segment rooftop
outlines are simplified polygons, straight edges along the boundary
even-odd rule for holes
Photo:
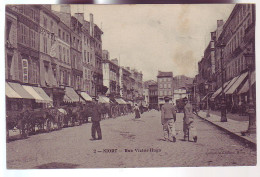
[[[164,72],[158,71],[158,76],[156,77],[173,77],[173,73],[171,72]]]

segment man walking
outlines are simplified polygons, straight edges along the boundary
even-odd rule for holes
[[[169,102],[170,98],[169,97],[165,97],[165,103],[161,108],[161,122],[163,126],[164,135],[164,139],[167,141],[169,140],[173,142],[176,142],[176,134],[175,127],[176,115],[176,111],[175,107],[171,104]]]
[[[101,126],[100,128],[101,114],[101,110],[98,104],[96,98],[94,101],[92,112],[92,119],[91,117],[92,125],[91,132],[93,140],[100,140],[102,139]],[[97,131],[98,138],[96,138],[96,133]]]
[[[184,109],[183,128],[184,136],[184,141],[186,141],[186,140],[189,136],[189,131],[193,137],[194,142],[197,142],[197,134],[194,121],[194,116],[192,106],[186,97],[184,99],[185,104]]]

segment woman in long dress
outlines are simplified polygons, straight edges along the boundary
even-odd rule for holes
[[[134,108],[135,114],[135,118],[137,118],[135,119],[140,118],[140,112],[139,108],[137,104],[136,103]]]

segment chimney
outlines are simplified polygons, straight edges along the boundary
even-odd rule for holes
[[[94,14],[90,13],[90,34],[93,38],[94,36],[94,22],[93,15]]]
[[[223,26],[224,22],[223,20],[217,20],[217,27]]]
[[[84,21],[84,13],[75,13],[75,16],[82,25]]]
[[[60,12],[72,14],[71,13],[70,5],[68,4],[61,4],[60,7]]]
[[[216,38],[216,32],[211,32],[211,40],[215,40]]]

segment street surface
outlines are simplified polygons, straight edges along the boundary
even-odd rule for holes
[[[152,111],[142,114],[142,118],[134,121],[134,115],[132,114],[113,119],[109,119],[101,121],[101,127],[103,136],[103,140],[91,141],[91,123],[85,124],[81,126],[67,128],[57,131],[31,136],[27,139],[14,141],[7,143],[7,168],[18,169],[49,168],[79,168],[130,167],[168,167],[191,166],[247,166],[256,164],[256,151],[247,147],[214,126],[198,118],[196,120],[198,139],[198,143],[183,141],[182,122],[183,113],[178,113],[176,127],[178,134],[176,143],[163,141],[163,133],[160,118],[160,112]]]

